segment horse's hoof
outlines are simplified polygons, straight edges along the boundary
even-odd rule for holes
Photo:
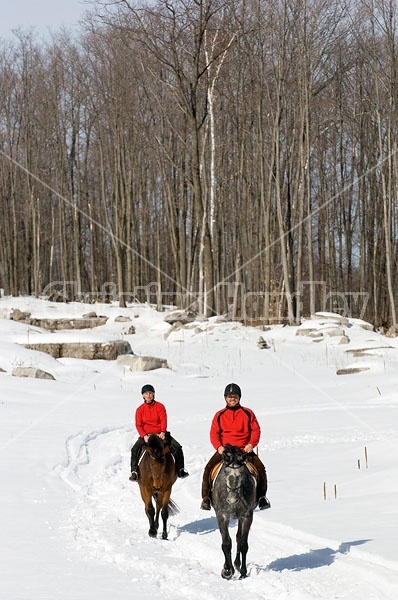
[[[242,574],[244,573],[242,573],[239,578],[239,579],[243,579],[247,577],[247,573]]]
[[[168,539],[168,535],[167,532],[163,532],[162,534],[162,538],[163,540],[167,540]]]
[[[222,569],[221,575],[222,577],[223,578],[228,580],[231,579],[234,573],[234,569]]]
[[[157,531],[155,530],[151,530],[151,528],[148,532],[149,536],[153,538],[155,538],[157,535]]]

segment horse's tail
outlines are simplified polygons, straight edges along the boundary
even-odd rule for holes
[[[178,505],[170,498],[169,497],[168,506],[169,512],[169,516],[174,516],[180,512],[180,509]],[[158,494],[159,493],[155,492],[153,494],[153,498],[156,502],[157,500]]]
[[[169,513],[170,516],[174,516],[180,512],[180,509],[176,503],[170,498],[168,503]]]

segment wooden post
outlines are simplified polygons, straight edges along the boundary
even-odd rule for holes
[[[358,469],[362,468],[360,466],[360,459],[357,460]]]
[[[367,447],[365,446],[364,450],[365,454],[365,458],[366,468],[368,468],[368,462]]]
[[[324,500],[326,500],[326,482],[324,482],[323,486]]]
[[[334,484],[334,496],[336,500],[337,497],[337,486],[338,485]]]

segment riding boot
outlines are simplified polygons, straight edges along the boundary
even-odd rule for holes
[[[138,477],[138,467],[139,461],[144,444],[144,440],[140,436],[131,449],[131,473],[130,480],[137,481]],[[133,475],[135,472],[135,476]]]
[[[254,466],[257,470],[258,474],[257,491],[257,500],[259,509],[262,510],[272,507],[270,503],[266,496],[267,490],[267,476],[265,467],[262,462],[257,455],[253,453],[251,458]]]
[[[174,458],[176,466],[177,476],[180,478],[184,478],[189,476],[189,473],[185,470],[184,463],[184,456],[181,445],[172,443],[171,448]]]
[[[210,510],[211,506],[211,472],[214,467],[217,463],[221,462],[222,458],[220,454],[217,451],[210,459],[206,465],[204,471],[202,481],[202,503],[200,508],[203,510]]]
[[[257,490],[257,501],[261,497],[266,496],[267,490],[267,476],[264,464],[256,454],[252,453],[250,456],[252,462],[258,473]]]

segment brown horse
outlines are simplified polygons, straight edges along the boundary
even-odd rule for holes
[[[161,513],[163,524],[162,539],[167,539],[168,535],[167,530],[167,523],[168,517],[178,513],[179,509],[170,497],[173,485],[177,478],[175,463],[170,452],[169,445],[162,440],[157,434],[151,434],[145,447],[145,451],[139,467],[139,477],[138,481],[142,499],[145,505],[145,511],[149,521],[150,527],[148,532],[150,537],[156,537],[159,525],[159,514]],[[155,500],[156,512],[152,501],[152,497]]]

